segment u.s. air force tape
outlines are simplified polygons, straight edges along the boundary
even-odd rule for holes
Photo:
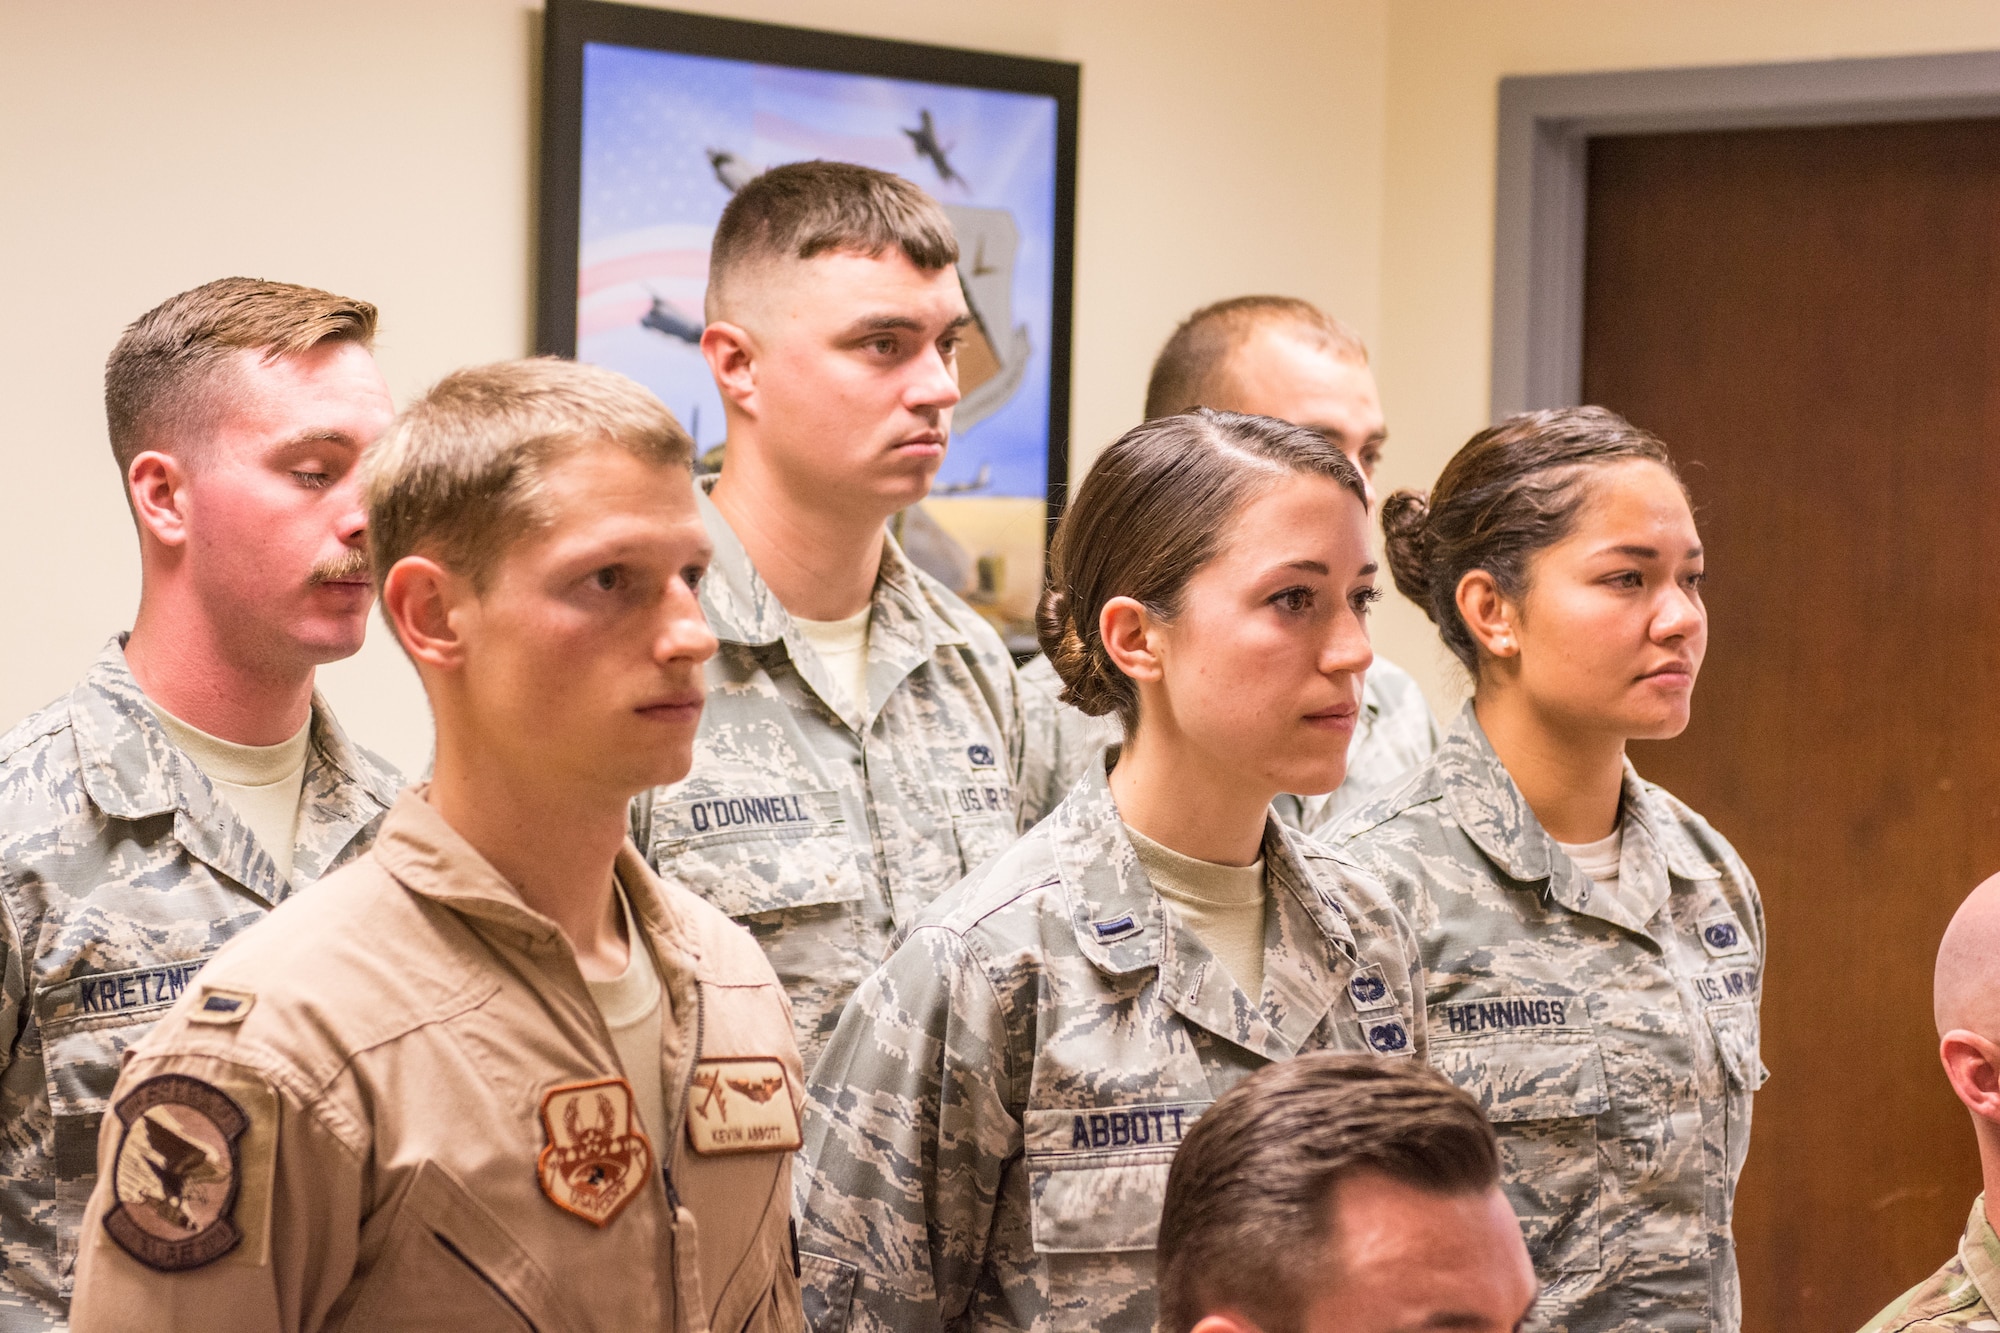
[[[115,1206],[104,1217],[105,1230],[122,1249],[142,1264],[165,1273],[199,1268],[227,1255],[243,1239],[234,1217],[241,1180],[239,1142],[250,1121],[234,1099],[206,1082],[182,1074],[156,1076],[139,1083],[114,1109],[123,1127],[114,1169]]]

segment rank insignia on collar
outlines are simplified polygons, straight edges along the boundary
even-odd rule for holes
[[[613,1078],[558,1086],[545,1093],[540,1110],[547,1140],[536,1161],[541,1190],[555,1205],[601,1228],[642,1190],[653,1172],[654,1154],[638,1119],[634,1095],[625,1078]]]
[[[801,1126],[783,1063],[775,1057],[706,1058],[698,1063],[691,1085],[687,1121],[690,1144],[696,1153],[705,1155],[798,1150],[802,1145]]]
[[[123,1127],[114,1168],[113,1191],[116,1203],[103,1219],[107,1233],[126,1253],[155,1271],[176,1272],[202,1267],[230,1253],[243,1237],[233,1218],[240,1185],[239,1142],[250,1121],[234,1100],[206,1082],[183,1075],[161,1075],[141,1082],[117,1104],[115,1112]]]

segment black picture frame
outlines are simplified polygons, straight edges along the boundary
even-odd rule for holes
[[[577,355],[584,137],[585,47],[600,44],[778,66],[1037,95],[1054,99],[1056,121],[1048,382],[1046,541],[1064,502],[1068,475],[1075,201],[1080,66],[1070,63],[980,52],[592,0],[548,0],[545,19],[540,137],[539,219],[535,344],[540,354]]]

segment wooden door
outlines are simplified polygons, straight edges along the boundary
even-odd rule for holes
[[[1940,933],[1963,895],[2000,865],[2000,141],[2000,120],[1601,138],[1590,145],[1583,394],[1661,435],[1682,465],[1708,550],[1711,641],[1688,732],[1671,742],[1633,746],[1635,764],[1708,817],[1740,850],[1761,884],[1770,930],[1762,1041],[1773,1078],[1759,1095],[1736,1223],[1750,1333],[1852,1330],[1950,1256],[1980,1182],[1972,1129],[1939,1069],[1931,1013],[1931,970]]]

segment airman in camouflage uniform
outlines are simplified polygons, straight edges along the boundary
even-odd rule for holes
[[[1537,1325],[1557,1333],[1657,1333],[1661,1330],[1737,1330],[1742,1320],[1730,1212],[1750,1133],[1752,1093],[1766,1080],[1757,1038],[1765,940],[1761,901],[1747,869],[1723,837],[1669,794],[1624,770],[1621,890],[1662,905],[1643,922],[1613,902],[1594,900],[1594,885],[1547,834],[1492,749],[1469,703],[1435,755],[1396,791],[1357,810],[1342,827],[1338,844],[1381,878],[1421,940],[1433,1065],[1480,1100],[1500,1136],[1505,1184],[1544,1285]]]
[[[365,850],[399,786],[393,770],[351,744],[317,695],[291,877],[281,882],[271,855],[217,795],[204,775],[171,741],[126,667],[122,637],[111,642],[74,690],[0,739],[0,1089],[0,1236],[4,1236],[4,1277],[0,1277],[0,1330],[59,1328],[71,1292],[82,1215],[95,1180],[97,1132],[124,1053],[169,1008],[208,958],[284,899]]]
[[[941,892],[1014,841],[1019,826],[1040,814],[1021,805],[1022,718],[1013,664],[996,632],[979,615],[910,563],[888,535],[871,608],[867,703],[854,705],[758,573],[706,490],[714,481],[704,477],[698,502],[716,553],[700,589],[704,611],[722,646],[706,667],[707,697],[689,777],[634,802],[634,837],[651,862],[748,927],[763,945],[794,1006],[800,1047],[809,1070],[851,993]]]
[[[812,1165],[800,1235],[808,1317],[817,1333],[915,1333],[946,1328],[1151,1332],[1155,1321],[1154,1248],[1169,1166],[1180,1139],[1214,1100],[1260,1066],[1313,1049],[1423,1054],[1422,982],[1410,929],[1372,881],[1340,856],[1269,819],[1262,846],[1270,884],[1263,994],[1249,997],[1149,884],[1131,847],[1102,770],[1089,771],[1052,817],[938,903],[885,966],[859,989],[821,1062],[810,1093],[804,1149]]]
[[[1438,742],[1438,727],[1419,685],[1407,672],[1377,655],[1364,680],[1361,713],[1348,750],[1347,776],[1334,792],[1315,797],[1279,796],[1272,808],[1282,821],[1317,837],[1330,836],[1342,815],[1383,791],[1430,756]],[[1020,670],[1028,740],[1023,785],[1030,792],[1046,793],[1049,806],[1061,799],[1094,759],[1101,764],[1104,747],[1119,742],[1121,729],[1115,715],[1095,719],[1058,700],[1062,684],[1045,656],[1039,655]]]
[[[1860,1333],[1944,1333],[1949,1329],[1965,1333],[2000,1333],[2000,1241],[1986,1214],[1983,1195],[1975,1201],[1957,1254],[1933,1275],[1897,1299],[1874,1318]]]

